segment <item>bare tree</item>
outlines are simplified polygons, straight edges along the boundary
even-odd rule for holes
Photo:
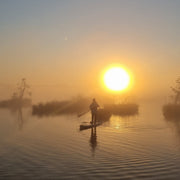
[[[175,87],[171,87],[171,88],[175,95],[173,96],[174,100],[174,104],[176,104],[180,103],[180,76],[176,81],[176,86]]]
[[[21,82],[21,83],[18,88],[19,92],[18,95],[19,93],[19,99],[22,100],[26,89],[29,89],[30,87],[31,86],[27,85],[26,80],[24,77]]]

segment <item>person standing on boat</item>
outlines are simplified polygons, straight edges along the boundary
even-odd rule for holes
[[[99,106],[94,97],[93,100],[89,107],[91,111],[92,118],[91,122],[92,124],[96,124],[97,114],[97,110]]]

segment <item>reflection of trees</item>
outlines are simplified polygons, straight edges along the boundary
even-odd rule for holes
[[[21,130],[23,129],[24,122],[23,117],[22,107],[20,106],[16,108],[12,108],[11,111],[11,112],[15,117],[15,119],[17,123],[18,129]]]
[[[180,118],[172,118],[170,119],[165,119],[169,125],[174,131],[176,135],[179,140],[180,143]]]
[[[90,144],[92,153],[94,157],[96,146],[97,148],[97,140],[96,127],[92,127],[91,130]]]
[[[17,119],[18,129],[21,130],[23,129],[24,122],[23,119],[22,108],[19,108],[17,114]]]

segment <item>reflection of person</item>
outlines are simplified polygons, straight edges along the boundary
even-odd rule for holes
[[[96,124],[97,112],[97,110],[99,106],[95,99],[95,97],[89,107],[91,111],[92,117],[91,123],[94,124]]]
[[[96,127],[92,127],[91,130],[90,144],[90,145],[92,149],[91,149],[93,157],[95,155],[95,151],[97,144],[97,138],[96,131]]]

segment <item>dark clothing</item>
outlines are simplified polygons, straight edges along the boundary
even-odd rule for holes
[[[97,110],[99,106],[95,100],[93,100],[93,101],[89,107],[91,111],[92,117],[92,123],[95,124],[96,122],[97,114]]]

